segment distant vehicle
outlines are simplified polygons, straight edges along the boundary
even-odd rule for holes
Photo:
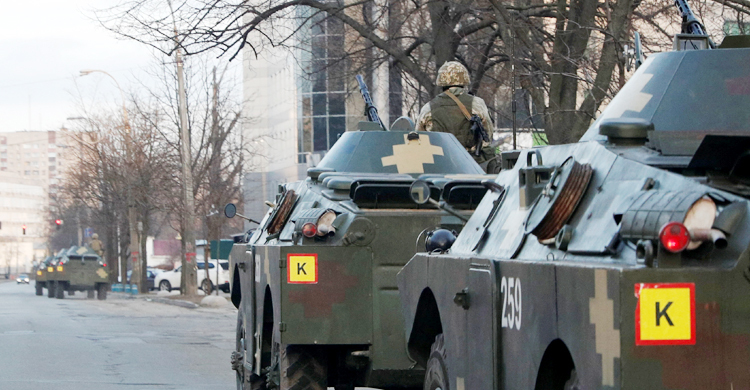
[[[151,268],[149,267],[146,272],[147,272],[146,284],[148,288],[148,291],[154,290],[156,289],[155,280],[156,275],[162,272],[163,271],[155,268]],[[128,270],[127,275],[128,283],[130,283],[131,278],[132,270]]]
[[[25,284],[29,284],[30,282],[28,275],[24,274],[20,274],[16,280],[18,285],[19,284],[23,283]]]
[[[207,291],[213,290],[214,286],[218,285],[221,290],[225,292],[229,292],[229,262],[226,260],[221,260],[218,262],[221,268],[219,271],[218,280],[216,269],[217,260],[209,260],[209,268],[208,277],[206,277],[205,266],[204,260],[198,259],[196,264],[198,269],[197,274],[197,280],[201,281],[199,285],[202,290]],[[179,289],[181,284],[181,266],[171,271],[166,271],[159,274],[154,278],[154,285],[161,291],[170,291],[173,289]]]
[[[73,295],[75,291],[86,291],[88,299],[93,299],[95,294],[99,300],[105,300],[109,286],[109,275],[106,264],[99,255],[90,248],[85,246],[73,246],[63,252],[62,256],[56,257],[53,261],[54,272],[48,275],[51,293],[54,289],[54,296],[58,299],[63,299],[65,290],[69,295]]]

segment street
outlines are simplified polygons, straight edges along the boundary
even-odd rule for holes
[[[34,295],[34,281],[29,285],[3,281],[0,286],[0,389],[57,389],[61,390],[108,389],[234,389],[235,377],[229,366],[230,353],[234,349],[236,312],[234,307],[189,309],[137,299],[124,299],[113,296],[104,301],[90,300],[82,293],[60,300]]]

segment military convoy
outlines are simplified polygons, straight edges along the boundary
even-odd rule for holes
[[[488,181],[451,134],[372,131],[346,132],[305,181],[281,186],[275,203],[245,244],[236,244],[231,254],[232,302],[239,308],[236,347],[232,354],[238,389],[349,389],[356,386],[453,390],[510,389],[750,389],[750,125],[750,49],[745,38],[727,38],[717,50],[685,50],[715,46],[706,36],[677,34],[674,52],[651,55],[641,66],[579,142],[505,154],[502,172]],[[228,206],[229,218],[237,212]]]
[[[101,300],[105,300],[109,289],[109,274],[105,264],[100,256],[90,248],[85,246],[74,246],[62,250],[55,256],[47,257],[38,267],[36,271],[36,295],[43,295],[43,288],[47,288],[49,298],[55,297],[63,300],[66,290],[69,295],[73,295],[77,291],[85,291],[89,299],[96,297]]]

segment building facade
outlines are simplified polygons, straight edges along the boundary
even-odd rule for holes
[[[30,271],[34,261],[42,261],[48,252],[48,238],[54,226],[57,193],[64,174],[71,164],[71,155],[68,148],[71,143],[69,134],[65,129],[57,131],[25,131],[0,133],[0,274],[15,274]]]

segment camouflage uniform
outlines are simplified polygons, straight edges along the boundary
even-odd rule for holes
[[[103,243],[98,238],[98,234],[94,233],[92,236],[92,239],[89,244],[90,248],[95,252],[101,257],[103,257]]]
[[[475,146],[474,136],[470,129],[470,124],[456,103],[444,92],[422,107],[417,122],[416,131],[430,131],[449,132],[455,135],[456,137],[477,162],[481,163],[490,159],[495,155],[494,151],[487,142],[483,146],[479,157],[474,154]],[[437,86],[445,87],[461,101],[470,113],[478,115],[482,120],[484,127],[491,136],[493,127],[484,99],[468,94],[465,87],[471,82],[467,69],[460,62],[450,61],[442,65],[438,72]]]

